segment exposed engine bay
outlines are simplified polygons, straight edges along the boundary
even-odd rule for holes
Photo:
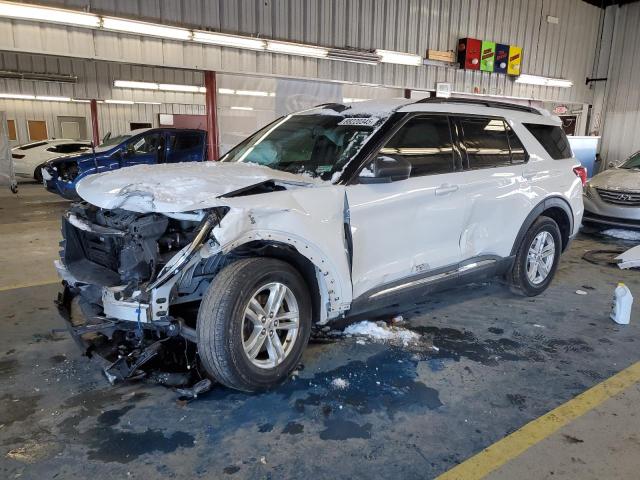
[[[172,217],[157,213],[139,213],[123,210],[105,210],[84,203],[73,205],[63,218],[61,262],[56,265],[64,281],[64,290],[60,295],[58,304],[62,314],[69,322],[72,334],[88,356],[97,355],[105,361],[104,371],[111,382],[135,376],[145,376],[141,366],[168,365],[191,374],[197,363],[195,343],[195,318],[199,302],[215,274],[230,260],[230,256],[217,255],[215,241],[210,236],[212,226],[220,221],[225,212],[223,208],[210,210],[200,215]],[[197,379],[176,376],[174,371],[172,383],[185,384]]]

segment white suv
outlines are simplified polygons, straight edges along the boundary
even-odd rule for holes
[[[89,176],[78,184],[78,193],[86,202],[73,205],[63,219],[64,244],[57,267],[66,287],[58,302],[75,338],[92,352],[110,360],[104,370],[111,381],[141,374],[151,358],[156,363],[183,358],[191,366],[197,363],[213,380],[247,392],[268,388],[283,380],[298,364],[313,326],[339,318],[354,316],[397,303],[419,301],[438,288],[503,275],[512,289],[525,295],[537,295],[549,287],[561,254],[578,230],[583,212],[582,191],[585,171],[573,157],[559,120],[542,110],[511,104],[455,99],[422,101],[364,102],[352,105],[329,104],[280,118],[235,147],[218,162],[140,166]]]

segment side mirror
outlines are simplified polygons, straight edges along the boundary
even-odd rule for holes
[[[127,145],[126,150],[126,155],[129,156],[133,156],[135,153],[135,148],[133,143],[131,143]]]
[[[616,167],[616,163],[614,162],[609,162],[607,165],[608,168],[614,168]]]
[[[359,178],[360,183],[380,183],[404,180],[410,177],[412,165],[409,161],[402,157],[393,158],[388,156],[380,155],[373,162],[369,168],[362,171]]]

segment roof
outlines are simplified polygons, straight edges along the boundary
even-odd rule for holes
[[[481,98],[473,99],[453,97],[449,98],[427,98],[417,101],[402,99],[369,100],[355,103],[331,103],[319,105],[313,108],[300,112],[296,114],[320,114],[346,116],[354,116],[367,115],[384,118],[395,112],[409,113],[414,112],[484,115],[496,116],[520,122],[543,124],[556,126],[561,124],[559,118],[553,115],[546,110],[527,105],[489,100]]]

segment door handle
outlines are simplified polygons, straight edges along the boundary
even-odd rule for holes
[[[435,194],[438,195],[446,195],[452,193],[453,193],[459,190],[459,186],[457,185],[444,184],[442,185],[441,185],[435,189]]]

